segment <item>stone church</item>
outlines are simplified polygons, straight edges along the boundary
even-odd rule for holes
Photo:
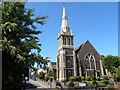
[[[99,76],[104,75],[103,69],[100,57],[100,55],[88,40],[87,41],[76,48],[74,50],[74,36],[72,32],[69,27],[68,22],[67,16],[66,13],[66,9],[64,6],[63,9],[62,22],[60,30],[60,34],[58,34],[58,50],[56,70],[57,72],[56,71],[57,79],[58,81],[63,82],[67,81],[70,78],[68,77],[75,76],[94,76],[98,77]]]

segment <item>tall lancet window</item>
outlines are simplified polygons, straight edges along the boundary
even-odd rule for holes
[[[71,38],[71,45],[73,45],[73,38]]]
[[[68,77],[72,76],[71,70],[68,70]]]
[[[90,59],[91,65],[91,69],[95,69],[95,61],[93,56],[91,56]]]
[[[86,69],[90,69],[90,67],[89,56],[86,56],[85,59],[85,63]]]
[[[64,41],[63,39],[64,43],[65,46],[67,42],[67,41],[66,37],[64,37]]]
[[[70,38],[68,38],[68,45],[70,45],[71,41],[70,42]]]
[[[70,60],[67,60],[67,67],[71,67],[72,65]]]

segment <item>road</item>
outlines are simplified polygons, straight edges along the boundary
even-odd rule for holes
[[[45,83],[39,80],[35,81],[30,79],[30,80],[26,82],[26,90],[34,90],[40,88],[50,88],[48,87],[50,86]]]

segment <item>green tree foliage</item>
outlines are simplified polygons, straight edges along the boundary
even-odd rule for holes
[[[2,69],[3,69],[2,73],[3,77],[2,76],[3,84],[2,82],[3,88],[16,88],[22,87],[22,80],[25,68],[30,67],[28,68],[32,68],[34,66],[35,62],[39,64],[38,65],[44,64],[44,66],[50,61],[45,59],[40,55],[39,54],[41,50],[40,48],[41,44],[39,43],[39,39],[36,35],[43,33],[39,30],[37,30],[37,27],[33,24],[36,23],[43,25],[45,23],[44,21],[47,17],[48,16],[40,17],[35,17],[35,15],[33,13],[33,9],[26,9],[25,7],[25,3],[21,2],[3,2],[1,3],[2,9],[2,23],[0,27],[2,31],[2,40],[0,40],[0,44],[2,41],[2,60],[3,58],[2,65],[3,66]],[[33,49],[37,50],[38,54],[31,52],[32,48]],[[34,17],[36,18],[31,18]]]
[[[49,77],[47,76],[46,75],[45,80],[48,81]]]
[[[116,56],[113,56],[109,55],[105,57],[102,57],[101,56],[103,65],[109,72],[114,73],[117,71],[114,69],[118,68],[119,65],[120,67],[120,58]]]
[[[47,74],[49,77],[52,77],[54,73],[53,72],[52,70],[49,70]]]
[[[118,79],[119,82],[120,80],[120,67],[116,69],[116,75]]]
[[[44,72],[40,72],[38,76],[40,79],[44,79],[45,77],[45,73]]]

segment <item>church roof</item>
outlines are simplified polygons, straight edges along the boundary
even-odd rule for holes
[[[49,62],[51,63],[50,68],[52,69],[56,69],[56,62]]]
[[[52,65],[56,65],[56,62],[51,62]]]
[[[76,52],[80,50],[80,48],[81,50],[83,46],[88,42],[89,42],[88,39],[87,41],[76,48],[73,50]]]

